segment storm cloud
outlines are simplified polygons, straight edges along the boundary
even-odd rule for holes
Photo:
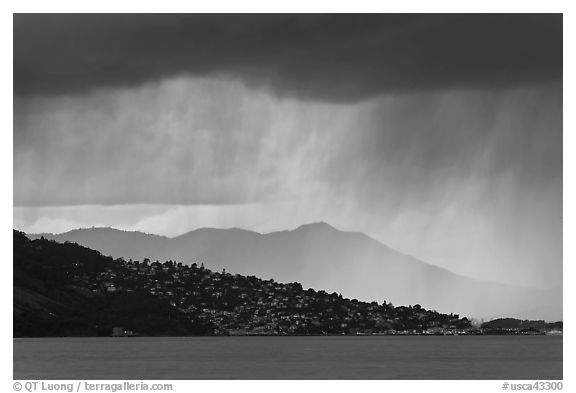
[[[78,94],[102,87],[129,87],[177,76],[206,76],[225,75],[241,79],[250,86],[270,89],[278,95],[329,101],[354,101],[385,93],[442,89],[494,89],[562,79],[562,14],[506,14],[444,14],[422,15],[415,14],[325,15],[213,15],[127,14],[101,15],[51,14],[47,15],[15,14],[14,19],[14,91],[16,96]]]
[[[264,232],[294,228],[308,222],[325,221],[343,230],[362,231],[396,249],[456,272],[482,279],[542,287],[562,286],[562,15],[14,15],[14,226],[28,232],[59,232],[83,226],[101,225],[173,236],[200,227],[239,227]]]

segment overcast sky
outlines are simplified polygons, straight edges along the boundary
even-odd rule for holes
[[[398,250],[471,277],[541,287],[561,286],[562,270],[562,15],[313,15],[14,15],[14,227],[29,232],[60,232],[79,227],[104,225],[172,236],[200,227],[240,227],[261,232],[292,228],[321,219],[343,230],[362,231]]]

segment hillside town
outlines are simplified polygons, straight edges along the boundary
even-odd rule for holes
[[[47,312],[47,305],[35,310],[28,301],[15,306],[15,320],[23,335],[36,334],[83,335],[95,334],[121,336],[166,334],[219,335],[458,335],[485,334],[544,334],[547,330],[561,332],[561,325],[504,325],[474,326],[468,318],[425,309],[419,305],[395,306],[389,302],[366,302],[345,298],[340,293],[303,288],[300,283],[280,283],[251,276],[212,271],[200,263],[185,264],[172,261],[161,262],[124,260],[102,256],[99,252],[68,242],[63,244],[47,239],[29,240],[24,234],[14,231],[14,249],[15,287],[23,286],[39,292],[38,297],[56,299],[59,304],[65,299],[70,303]],[[34,276],[40,276],[43,282],[41,286],[34,286]],[[15,300],[30,298],[29,293],[22,297],[16,291]]]
[[[443,314],[425,309],[418,305],[394,307],[391,303],[369,303],[343,298],[341,294],[309,289],[305,291],[299,283],[282,284],[272,280],[262,280],[252,276],[244,276],[223,272],[215,272],[195,263],[189,266],[171,261],[164,262],[136,261],[119,259],[101,272],[91,274],[83,273],[82,262],[76,264],[72,273],[73,282],[80,288],[87,288],[95,294],[128,293],[143,291],[170,302],[171,307],[183,312],[192,319],[197,319],[214,327],[213,335],[271,335],[302,334],[459,334],[476,333],[469,320],[454,314]]]

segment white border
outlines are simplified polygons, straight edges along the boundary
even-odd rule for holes
[[[574,156],[574,71],[576,67],[574,60],[574,27],[575,21],[569,1],[524,1],[520,2],[488,0],[478,2],[413,0],[409,2],[390,2],[363,0],[347,1],[315,1],[305,0],[274,2],[259,0],[232,0],[204,2],[178,1],[135,1],[101,0],[97,2],[61,1],[12,1],[4,2],[0,21],[3,53],[8,54],[2,63],[2,100],[1,105],[3,126],[0,155],[3,183],[10,185],[2,195],[2,249],[5,254],[1,299],[5,316],[1,329],[3,346],[2,373],[3,391],[12,391],[12,332],[11,328],[12,310],[12,208],[13,204],[12,153],[13,140],[12,135],[12,12],[19,12],[424,12],[512,12],[564,12],[564,230],[564,320],[565,324],[564,345],[564,379],[565,390],[569,389],[572,378],[569,369],[574,369],[573,350],[574,346],[573,331],[574,321],[569,299],[573,299],[574,291],[570,284],[574,278],[572,261],[576,260],[574,249],[574,203],[576,196],[572,174],[575,167]],[[248,392],[268,391],[272,388],[280,393],[298,390],[324,390],[349,391],[358,387],[379,391],[383,388],[403,390],[412,389],[423,391],[460,391],[478,392],[501,391],[502,381],[350,381],[346,382],[326,381],[295,382],[283,383],[264,381],[249,382],[227,381],[203,382],[199,381],[173,381],[176,387],[174,391],[213,390]]]

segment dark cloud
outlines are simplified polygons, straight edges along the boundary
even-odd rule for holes
[[[16,14],[14,18],[14,91],[16,96],[80,93],[99,87],[133,86],[177,75],[201,76],[223,74],[241,78],[250,85],[270,88],[282,95],[334,101],[356,100],[386,92],[455,88],[499,88],[562,79],[562,14],[516,14],[420,15],[416,14],[324,15],[235,15],[67,14]]]

